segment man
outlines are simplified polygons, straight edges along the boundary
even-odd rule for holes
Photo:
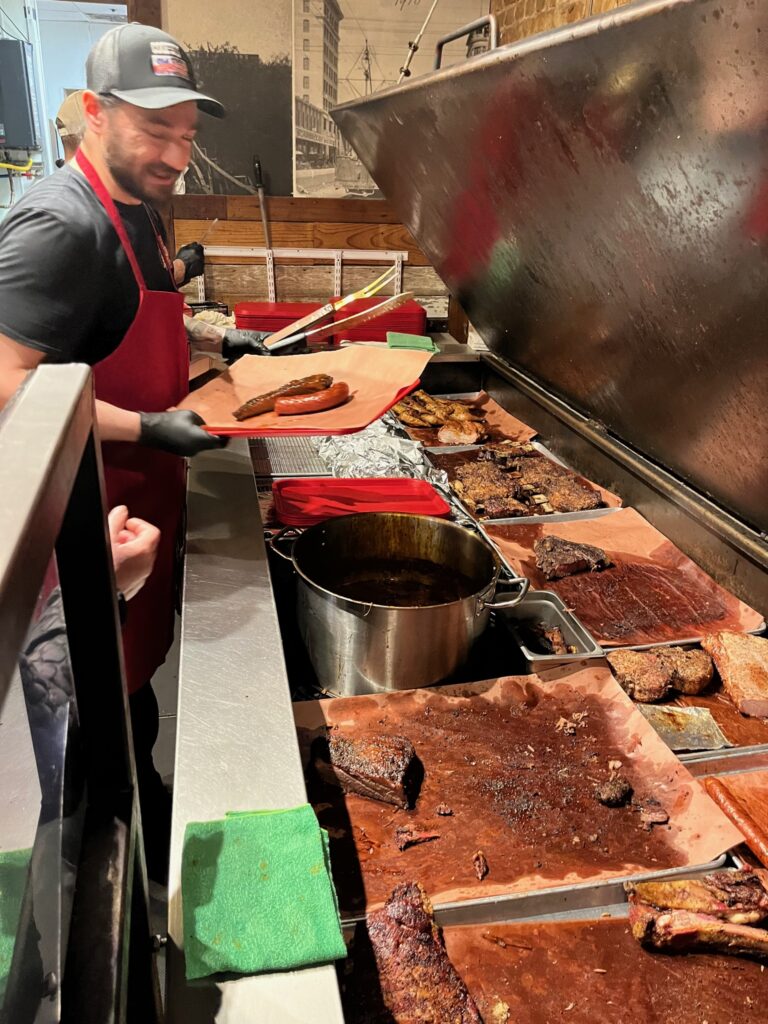
[[[147,751],[157,730],[157,703],[148,682],[165,657],[172,639],[175,584],[175,546],[183,512],[186,457],[226,443],[206,431],[200,415],[175,409],[188,390],[188,349],[182,322],[183,299],[176,289],[157,217],[150,204],[170,201],[176,180],[189,161],[199,110],[221,118],[224,107],[198,89],[188,56],[168,34],[130,23],[111,30],[93,47],[87,62],[87,88],[82,98],[86,128],[82,146],[73,162],[37,184],[18,202],[0,227],[0,406],[10,398],[29,371],[42,362],[89,362],[94,368],[97,419],[101,438],[109,506],[126,505],[135,516],[157,525],[161,534],[154,571],[132,604],[122,633],[150,876],[160,882],[166,876],[171,804]]]
[[[221,354],[230,362],[244,354],[269,354],[263,342],[268,333],[227,328],[197,320],[185,312],[184,324],[188,340],[201,351]],[[56,124],[64,153],[64,159],[56,161],[59,167],[73,160],[85,134],[86,125],[83,104],[84,90],[78,90],[69,94],[60,106],[56,119]],[[176,286],[182,286],[205,272],[204,248],[199,242],[190,242],[180,247],[173,260],[173,275]],[[162,226],[158,224],[165,242],[165,237]]]

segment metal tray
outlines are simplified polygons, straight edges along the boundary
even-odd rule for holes
[[[552,920],[584,917],[584,911],[610,912],[613,907],[616,916],[626,916],[626,898],[623,886],[625,882],[671,879],[696,878],[730,864],[731,853],[725,853],[718,858],[706,864],[656,872],[639,873],[596,883],[581,883],[530,892],[467,900],[462,902],[433,903],[436,920],[442,926],[466,924],[497,924],[532,919]],[[345,929],[364,919],[365,915],[361,914],[343,919]]]
[[[465,515],[481,525],[485,523],[502,524],[537,524],[543,521],[550,522],[565,522],[585,518],[590,518],[603,514],[610,514],[620,510],[622,506],[596,509],[588,512],[568,512],[494,519],[490,518],[479,519],[473,514],[449,485],[452,494],[457,505],[461,508]],[[423,450],[425,458],[434,469],[438,468],[430,458],[431,454],[454,454],[475,451],[478,446],[474,445],[458,446],[426,447]],[[549,458],[554,462],[575,473],[576,471],[537,440],[530,440],[529,444],[537,451]]]
[[[715,750],[685,753],[677,755],[680,760],[688,764],[710,762],[725,760],[731,762],[737,761],[739,757],[749,757],[755,755],[768,755],[768,742],[746,746],[735,746]],[[737,763],[733,763],[727,770],[714,772],[710,774],[728,774],[758,769],[739,767]],[[760,766],[761,770],[768,768],[768,763]]]
[[[476,924],[499,924],[536,919],[541,920],[565,920],[604,915],[623,917],[628,915],[628,906],[623,886],[625,882],[670,879],[697,878],[726,866],[730,855],[725,853],[719,858],[705,865],[684,868],[663,872],[634,875],[599,883],[582,883],[568,887],[561,887],[529,893],[524,893],[454,904],[435,905],[435,917],[441,926]]]
[[[604,652],[591,635],[567,608],[558,595],[548,591],[537,591],[526,596],[520,604],[514,608],[497,613],[512,634],[528,664],[528,671],[537,672],[578,660],[604,657]],[[573,653],[561,654],[547,654],[531,650],[525,643],[523,626],[528,623],[541,623],[549,627],[559,627],[567,644],[576,648]]]

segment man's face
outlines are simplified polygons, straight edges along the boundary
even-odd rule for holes
[[[170,200],[176,180],[189,164],[193,142],[197,129],[198,111],[195,101],[190,101],[160,110],[147,110],[122,102],[107,110],[105,131],[103,137],[105,159],[112,176],[120,187],[138,199],[151,202],[164,202]]]

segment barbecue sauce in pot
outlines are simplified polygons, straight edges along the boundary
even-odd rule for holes
[[[420,559],[359,559],[348,565],[343,563],[339,566],[337,578],[329,589],[343,598],[372,604],[395,607],[421,607],[445,604],[466,599],[482,589],[475,580],[451,567]]]

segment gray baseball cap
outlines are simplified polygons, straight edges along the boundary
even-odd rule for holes
[[[195,99],[200,110],[218,118],[224,117],[226,112],[222,104],[198,90],[189,56],[172,36],[156,28],[135,23],[127,23],[110,30],[92,47],[86,62],[87,88],[96,94],[114,96],[128,103],[146,109],[157,110]]]

